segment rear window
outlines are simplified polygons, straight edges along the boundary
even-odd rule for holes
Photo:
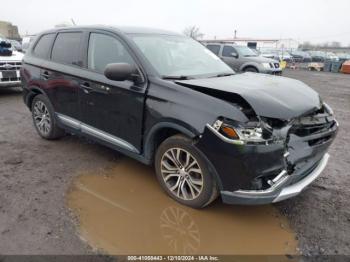
[[[61,63],[72,65],[79,65],[82,60],[81,56],[80,47],[81,40],[82,36],[82,33],[78,32],[69,32],[65,33],[59,33],[56,39],[53,47],[51,59],[55,61]]]
[[[207,45],[206,47],[215,54],[218,55],[219,55],[220,47],[220,45]]]
[[[33,51],[35,55],[41,58],[48,58],[49,56],[50,49],[54,39],[55,35],[56,34],[45,34],[47,35],[43,35],[37,43]]]

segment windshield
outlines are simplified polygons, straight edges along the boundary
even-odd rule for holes
[[[223,62],[214,54],[208,49],[199,43],[192,39],[184,36],[160,35],[143,35],[133,35],[132,38],[145,56],[158,72],[158,73],[164,77],[184,77],[207,76],[214,76],[220,74],[231,74],[235,72]]]
[[[246,46],[235,46],[235,48],[240,55],[246,57],[253,57],[258,56],[253,50]]]

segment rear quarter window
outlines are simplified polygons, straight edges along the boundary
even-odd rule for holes
[[[65,33],[58,33],[57,37],[53,46],[52,52],[51,59],[56,62],[72,65],[78,65],[82,62],[82,58],[80,50],[80,46],[82,38],[82,33],[80,32],[69,32]]]
[[[49,57],[49,53],[54,39],[55,38],[55,34],[45,34],[47,35],[43,35],[38,41],[33,51],[34,55],[41,58],[47,58]]]

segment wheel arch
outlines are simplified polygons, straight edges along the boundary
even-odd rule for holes
[[[31,110],[31,105],[33,101],[34,97],[40,94],[47,96],[44,91],[39,88],[40,87],[34,86],[32,86],[28,88],[28,93],[26,95],[25,99],[25,103],[30,110]]]
[[[241,73],[242,72],[247,68],[251,67],[257,70],[257,72],[260,72],[259,67],[256,63],[247,63],[243,64],[240,68]]]
[[[149,160],[149,162],[153,162],[156,150],[161,143],[166,139],[172,136],[177,134],[181,134],[186,136],[192,139],[198,135],[188,127],[184,125],[176,123],[168,122],[161,122],[156,124],[150,129],[145,138],[144,143],[144,154],[145,158]]]
[[[190,130],[185,124],[181,124],[169,122],[160,122],[152,127],[148,133],[145,140],[144,145],[144,155],[147,163],[151,164],[154,161],[155,153],[159,145],[166,139],[172,136],[177,134],[181,134],[186,136],[192,139],[198,138],[200,134],[198,134],[194,131]],[[199,151],[202,156],[206,159],[209,164],[209,168],[211,173],[216,180],[217,185],[220,191],[222,189],[222,183],[221,179],[212,163],[209,160],[203,152]]]

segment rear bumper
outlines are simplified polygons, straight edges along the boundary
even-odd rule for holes
[[[287,175],[285,179],[274,187],[272,187],[266,190],[261,190],[257,191],[251,190],[239,190],[231,192],[227,191],[221,191],[221,195],[224,202],[230,204],[236,204],[255,205],[262,204],[275,203],[295,196],[299,194],[310,184],[316,179],[317,179],[325,168],[328,162],[329,156],[327,152],[313,169],[313,170],[302,179],[296,183],[290,184],[288,183],[293,179],[293,175]]]

